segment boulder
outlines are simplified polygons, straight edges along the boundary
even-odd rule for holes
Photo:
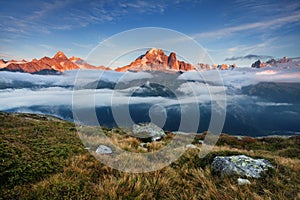
[[[112,153],[112,149],[110,147],[103,145],[99,145],[97,149],[96,148],[96,153],[99,154],[111,154]]]
[[[247,179],[238,178],[237,182],[238,180],[238,185],[249,185],[252,183]]]
[[[216,173],[223,175],[236,175],[255,178],[259,178],[261,177],[261,173],[266,172],[269,168],[273,168],[272,164],[267,160],[265,159],[254,159],[250,157],[243,155],[239,155],[235,156],[219,156],[215,157],[213,161],[211,166],[213,171]]]
[[[166,135],[162,129],[153,123],[151,121],[150,123],[146,123],[134,124],[132,128],[133,136],[138,138],[142,140],[143,142],[156,141],[161,139],[166,136]]]

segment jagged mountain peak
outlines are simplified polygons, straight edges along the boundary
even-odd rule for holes
[[[56,59],[60,59],[67,60],[68,59],[66,55],[61,51],[58,51],[53,58]]]
[[[171,52],[169,56],[166,55],[162,49],[155,48],[151,48],[144,54],[140,56],[134,61],[132,62],[128,65],[120,68],[117,68],[116,71],[121,71],[119,72],[126,71],[188,71],[196,69],[190,64],[183,61],[179,61],[176,57],[176,53],[172,52]]]
[[[156,48],[152,48],[150,49],[145,53],[148,54],[154,54],[155,55],[160,54],[164,54],[164,51],[161,49]]]

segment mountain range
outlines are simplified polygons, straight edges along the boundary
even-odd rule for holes
[[[128,65],[124,66],[115,69],[113,70],[117,72],[134,71],[136,72],[141,71],[153,71],[172,72],[170,73],[179,72],[191,71],[212,70],[231,70],[237,67],[235,64],[230,65],[226,64],[217,64],[211,65],[209,64],[199,63],[195,65],[178,60],[175,52],[171,52],[168,56],[162,49],[150,48],[145,54],[141,55]],[[88,63],[83,59],[73,56],[69,58],[61,51],[59,51],[51,58],[46,56],[40,59],[39,60],[35,58],[30,61],[22,60],[17,61],[15,60],[4,61],[2,58],[0,61],[0,71],[22,72],[36,74],[60,74],[65,71],[68,70],[84,69],[89,70],[111,70],[113,69],[104,66],[95,66]],[[270,66],[280,66],[286,63],[290,63],[294,60],[284,57],[278,60],[272,59],[268,61],[264,62],[259,60],[255,62],[250,66],[253,68],[260,68]]]
[[[102,70],[113,70],[109,68],[104,66],[95,66],[88,63],[82,59],[73,56],[68,58],[63,52],[59,51],[51,58],[46,56],[40,59],[32,59],[32,61],[20,60],[21,61],[12,60],[8,61],[0,60],[0,71],[22,72],[36,74],[59,74],[67,70],[85,69]],[[162,49],[151,48],[144,54],[140,56],[135,60],[128,65],[114,69],[118,72],[133,71],[152,71],[175,72],[181,72],[195,70],[193,71],[212,69],[219,69],[223,70],[229,69],[233,69],[236,65],[228,65],[224,64],[220,65],[199,64],[195,66],[189,63],[184,62],[177,59],[176,53],[172,52],[167,56]]]
[[[273,59],[271,59],[265,62],[263,62],[259,60],[258,60],[251,65],[252,68],[259,68],[274,66],[284,64],[292,61],[294,59],[290,59],[286,57],[284,57],[282,58],[277,60]]]
[[[108,70],[110,69],[102,66],[97,67],[89,64],[83,60],[83,59],[72,56],[73,57],[67,58],[66,56],[63,52],[59,51],[51,58],[46,56],[38,60],[36,59],[32,59],[34,60],[27,62],[29,61],[24,60],[18,61],[12,60],[8,61],[0,60],[0,69],[1,71],[5,71],[22,72],[36,74],[58,74],[67,70],[84,69],[91,69]]]

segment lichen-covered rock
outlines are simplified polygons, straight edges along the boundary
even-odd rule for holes
[[[238,185],[249,185],[252,183],[247,179],[238,178],[237,181],[238,181]]]
[[[132,128],[133,136],[134,136],[142,140],[143,141],[148,142],[149,140],[154,141],[160,140],[161,139],[166,136],[166,135],[162,129],[153,123],[144,123],[140,124],[134,124]]]
[[[250,157],[243,155],[238,155],[236,156],[219,156],[215,157],[212,163],[212,169],[213,171],[222,175],[237,175],[255,178],[257,178],[261,177],[261,172],[266,172],[269,168],[273,168],[272,164],[267,160],[265,159],[254,159]]]
[[[111,154],[112,153],[112,149],[110,147],[103,145],[99,145],[97,149],[96,148],[96,153],[99,154]]]

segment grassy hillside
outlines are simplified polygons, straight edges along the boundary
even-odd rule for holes
[[[115,170],[100,163],[84,149],[73,124],[52,117],[28,114],[9,114],[0,112],[0,199],[300,199],[300,157],[300,137],[296,136],[288,138],[277,137],[257,139],[248,137],[239,138],[223,134],[211,153],[201,160],[198,156],[198,149],[188,149],[185,154],[169,166],[155,172],[140,174],[125,173]],[[261,179],[249,179],[252,184],[240,186],[237,183],[237,177],[220,177],[212,172],[210,166],[213,158],[217,155],[233,155],[235,154],[243,154],[253,157],[265,158],[271,161],[276,168]],[[105,129],[110,138],[122,148],[131,151],[139,152],[146,151],[154,151],[164,145],[172,138],[173,134],[169,133],[164,140],[150,144],[147,149],[139,147],[140,141],[125,134],[119,129]],[[200,146],[198,140],[204,138],[203,134],[195,137],[195,145]]]

